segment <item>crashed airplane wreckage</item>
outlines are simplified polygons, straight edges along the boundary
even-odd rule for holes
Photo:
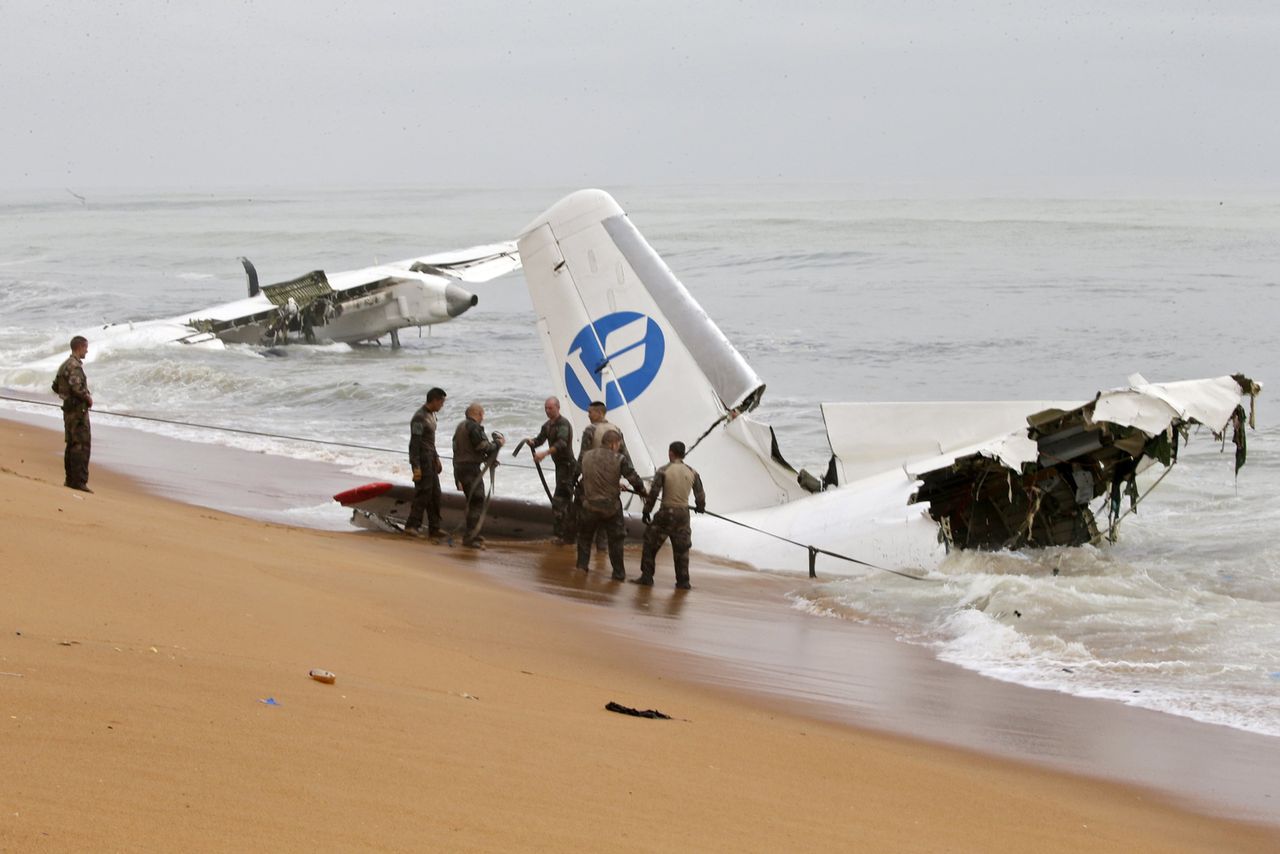
[[[456,250],[334,274],[316,271],[289,281],[259,287],[256,269],[247,259],[240,259],[248,276],[248,297],[168,319],[112,324],[84,333],[100,343],[105,335],[113,344],[173,342],[201,346],[221,346],[228,343],[272,346],[295,342],[333,342],[353,344],[391,336],[393,346],[398,344],[398,330],[447,322],[476,305],[479,299],[457,283],[485,282],[519,268],[520,262],[514,243],[499,243]]]
[[[833,574],[866,572],[865,567],[927,568],[936,565],[951,547],[992,549],[1084,544],[1099,541],[1103,526],[1113,536],[1123,494],[1134,495],[1136,477],[1156,462],[1170,466],[1188,426],[1201,423],[1219,435],[1230,428],[1243,462],[1246,399],[1251,409],[1261,386],[1241,376],[1154,385],[1134,376],[1127,387],[1082,402],[834,403],[821,405],[832,455],[822,480],[785,462],[772,428],[752,418],[766,386],[643,237],[615,201],[601,190],[582,190],[563,199],[525,227],[517,242],[551,376],[575,430],[585,428],[587,404],[598,399],[608,404],[610,421],[623,431],[635,468],[646,478],[667,461],[667,445],[676,439],[689,444],[688,462],[701,472],[712,517],[696,517],[698,550],[770,569],[800,569],[806,560],[796,547],[849,558],[823,566]],[[394,523],[407,512],[411,488],[376,483],[336,497],[355,511],[353,521]],[[1097,498],[1105,498],[1100,511],[1090,509]]]
[[[1193,425],[1207,426],[1221,442],[1228,430],[1236,448],[1235,471],[1243,467],[1247,451],[1245,425],[1255,426],[1254,406],[1261,385],[1241,375],[1215,379],[1154,385],[1135,375],[1128,388],[1099,393],[1093,401],[1070,409],[1049,408],[1026,417],[1028,426],[994,442],[956,455],[953,462],[935,469],[918,468],[919,487],[909,500],[928,503],[928,515],[940,525],[939,536],[948,547],[994,549],[1080,545],[1099,542],[1102,536],[1092,501],[1105,497],[1107,540],[1115,542],[1124,498],[1135,511],[1139,497],[1138,476],[1157,462],[1169,470],[1177,461],[1179,447]],[[1245,395],[1250,401],[1248,416],[1239,401]]]

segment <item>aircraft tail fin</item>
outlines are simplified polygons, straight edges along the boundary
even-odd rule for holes
[[[552,206],[521,231],[518,244],[545,352],[560,390],[569,403],[565,411],[579,428],[586,424],[585,411],[591,400],[602,400],[609,408],[609,420],[623,429],[633,461],[643,477],[667,462],[667,444],[678,439],[690,446],[689,462],[702,473],[711,503],[722,511],[772,505],[803,494],[791,469],[772,455],[772,432],[746,415],[761,399],[765,384],[637,230],[613,198],[601,190],[581,190]]]

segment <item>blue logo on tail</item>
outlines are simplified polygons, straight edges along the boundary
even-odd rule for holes
[[[581,329],[570,344],[564,371],[565,384],[570,398],[578,408],[585,411],[592,400],[602,400],[610,409],[634,400],[646,390],[658,373],[665,355],[665,340],[661,328],[653,319],[635,311],[622,311],[605,316]],[[605,380],[601,373],[607,365],[615,379]]]

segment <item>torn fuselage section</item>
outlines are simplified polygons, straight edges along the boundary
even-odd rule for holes
[[[1140,499],[1136,476],[1155,463],[1171,468],[1191,425],[1202,424],[1224,441],[1229,427],[1237,449],[1237,472],[1243,463],[1245,423],[1253,421],[1253,404],[1261,386],[1241,375],[1153,386],[1137,376],[1128,388],[1099,393],[1094,400],[1074,409],[1047,409],[1027,417],[1027,430],[956,456],[949,464],[914,473],[920,484],[908,503],[929,502],[928,515],[939,524],[939,538],[949,547],[992,550],[1053,546],[1075,546],[1098,541],[1105,535],[1113,541],[1126,497],[1131,513]],[[1240,402],[1245,396],[1251,402],[1248,416]],[[1094,500],[1107,497],[1095,511]]]

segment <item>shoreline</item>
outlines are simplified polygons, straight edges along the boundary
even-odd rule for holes
[[[896,751],[927,756],[926,765],[957,763],[966,775],[979,769],[998,768],[1000,774],[1026,775],[1054,786],[1060,785],[1081,796],[1094,797],[1106,792],[1105,801],[1119,800],[1128,808],[1155,809],[1219,827],[1231,827],[1245,835],[1234,841],[1247,851],[1247,839],[1276,841],[1276,830],[1203,817],[1185,810],[1213,807],[1212,790],[1217,784],[1212,778],[1200,784],[1204,797],[1187,804],[1185,797],[1179,809],[1153,805],[1152,801],[1170,797],[1166,792],[1158,794],[1091,778],[1070,776],[1027,765],[1027,757],[1012,750],[1013,763],[1006,760],[1010,754],[955,739],[960,750],[924,742],[922,734],[897,730],[886,736],[866,703],[847,705],[845,714],[831,715],[831,708],[848,698],[797,696],[794,689],[777,691],[772,695],[758,683],[746,685],[778,662],[757,663],[754,669],[720,656],[706,654],[694,659],[672,656],[674,650],[707,643],[697,637],[699,631],[739,640],[746,636],[743,624],[758,630],[762,620],[759,608],[753,613],[747,598],[732,592],[742,587],[742,571],[713,569],[695,565],[695,575],[707,581],[678,607],[670,591],[655,592],[647,607],[642,608],[630,589],[610,593],[609,586],[593,576],[586,578],[561,571],[563,554],[541,545],[516,550],[501,547],[484,553],[482,562],[454,551],[432,548],[386,536],[369,534],[344,535],[285,528],[289,540],[319,538],[325,549],[354,554],[368,551],[374,555],[459,569],[478,562],[486,566],[485,575],[503,582],[504,588],[497,588],[487,580],[466,579],[469,587],[480,585],[478,596],[510,600],[523,616],[528,614],[529,597],[523,592],[532,588],[556,594],[551,600],[539,598],[537,610],[569,618],[572,627],[552,619],[551,631],[581,636],[592,650],[609,649],[614,655],[633,649],[637,639],[651,651],[638,656],[626,656],[622,663],[627,686],[638,676],[663,690],[690,691],[699,696],[704,694],[755,720],[765,715],[760,707],[775,711],[786,727],[817,728],[855,742],[888,743]],[[835,631],[845,635],[854,634],[868,647],[864,658],[885,657],[887,651],[894,651],[887,661],[898,667],[914,659],[904,681],[901,673],[894,673],[894,682],[902,681],[908,691],[888,704],[889,711],[900,711],[930,703],[953,707],[940,709],[940,720],[959,721],[963,727],[969,724],[963,716],[956,718],[957,708],[965,712],[966,697],[998,695],[1009,716],[1004,722],[994,721],[988,729],[1002,730],[1011,743],[1026,739],[1034,727],[1018,722],[1019,715],[1043,715],[1046,708],[1057,708],[1061,720],[1079,719],[1072,726],[1073,733],[1059,741],[1055,747],[1085,762],[1084,773],[1099,776],[1093,764],[1107,756],[1092,756],[1078,739],[1091,734],[1110,751],[1117,751],[1119,745],[1144,730],[1152,730],[1151,739],[1173,749],[1187,739],[1217,752],[1224,740],[1206,733],[1216,728],[1157,713],[1089,701],[993,681],[933,660],[925,651],[896,642],[879,629],[855,626],[840,627],[837,621],[824,621],[794,612],[786,618],[777,620],[783,631],[795,637],[822,635]],[[46,481],[50,466],[60,479],[61,438],[47,428],[57,424],[48,418],[46,428],[32,423],[44,436],[26,447],[49,446],[42,459],[27,460],[4,476],[32,477],[24,468],[35,464],[45,477],[41,488],[52,488],[54,502],[72,493]],[[258,455],[209,446],[198,446],[201,450],[188,450],[187,461],[216,458],[226,479],[235,479],[227,458],[238,454],[262,458]],[[10,444],[26,421],[12,420],[7,410],[0,424],[0,432]],[[777,589],[795,580],[768,577],[751,579],[747,587]],[[126,480],[108,475],[112,492],[121,488],[132,500],[158,502],[144,495],[134,496]],[[1171,761],[1165,772],[1191,774],[1191,764],[1175,769],[1181,759],[1196,761],[1195,754],[1181,754]],[[1241,747],[1245,755],[1255,748],[1247,734],[1231,732],[1228,741]],[[221,518],[176,505],[165,511],[203,519]],[[139,482],[144,489],[164,492],[163,479],[153,474]],[[227,517],[233,522],[253,528],[279,529],[277,525]],[[188,446],[193,444],[147,435],[147,445],[171,443]],[[555,599],[585,601],[604,606],[586,610]],[[282,464],[274,458],[255,469],[261,476],[263,467],[279,473]],[[580,643],[569,652],[568,672],[575,672]],[[437,580],[434,575],[399,580],[414,584],[429,584]],[[1183,722],[1184,726],[1151,723],[1156,717]],[[116,432],[131,433],[126,429],[113,430],[96,425],[100,436]],[[672,670],[676,680],[690,682],[684,689],[671,687]],[[1167,839],[1188,845],[1191,837],[1174,836]],[[669,577],[669,563],[660,565],[660,577]],[[990,713],[979,706],[969,711],[979,717]],[[147,458],[148,466],[161,467],[157,456]],[[1110,757],[1114,766],[1125,762],[1123,755]],[[84,500],[106,503],[106,497],[88,496]],[[731,575],[740,584],[730,585],[720,579]],[[969,797],[960,790],[953,796],[963,803]],[[325,469],[324,465],[289,461],[294,464]],[[375,576],[370,582],[383,577],[383,572],[365,568]],[[632,698],[640,707],[649,707],[648,700]],[[1118,717],[1131,719],[1133,723],[1116,724]],[[95,481],[104,465],[95,465]],[[1008,697],[1022,696],[1010,707]],[[630,552],[628,560],[633,564],[638,556]],[[342,476],[343,483],[350,485],[352,477]],[[1125,776],[1108,774],[1112,779],[1125,780]],[[100,438],[95,453],[106,444]],[[1077,847],[1082,840],[1076,839],[1069,847]],[[1249,780],[1256,787],[1265,781]],[[1023,783],[1016,784],[1012,791],[1018,792]],[[594,659],[600,653],[583,653]],[[818,660],[816,668],[830,663]],[[136,549],[141,544],[123,544]],[[1116,791],[1126,793],[1116,800]],[[664,628],[651,629],[655,622]],[[619,614],[629,615],[619,622]],[[976,836],[969,844],[978,845]],[[626,703],[623,697],[610,697]],[[829,690],[830,684],[817,686]],[[533,565],[535,573],[526,572]],[[1025,699],[1039,695],[1035,701]]]
[[[552,546],[513,546],[483,570],[507,585],[591,605],[586,614],[598,631],[651,649],[649,666],[676,655],[683,678],[754,704],[823,721],[1094,779],[1141,787],[1194,811],[1280,825],[1272,804],[1280,797],[1280,739],[1137,707],[995,680],[940,660],[924,647],[898,641],[886,627],[818,617],[789,607],[783,595],[810,582],[806,579],[709,566],[693,558],[695,598],[657,588],[637,594],[627,586],[609,585],[603,556],[595,555],[593,569],[604,574],[585,578],[566,570],[566,558]],[[658,582],[672,578],[669,554],[658,560]],[[528,574],[528,553],[534,552],[536,575]],[[638,553],[628,552],[629,565],[638,561]]]

